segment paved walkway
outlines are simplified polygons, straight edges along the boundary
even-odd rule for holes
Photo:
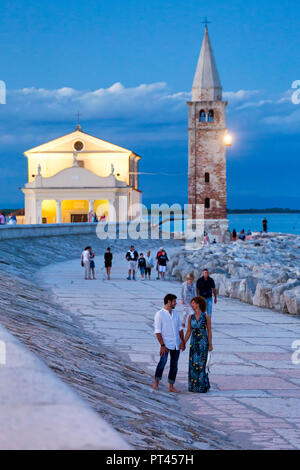
[[[211,376],[212,390],[206,394],[192,394],[187,391],[188,352],[181,353],[177,386],[182,392],[178,398],[187,415],[199,416],[199,420],[227,433],[237,445],[247,449],[300,449],[300,365],[294,365],[291,360],[291,343],[300,337],[300,318],[251,306],[231,299],[220,298],[213,312],[213,366]],[[48,266],[39,272],[39,278],[43,284],[52,288],[58,300],[79,317],[84,328],[98,334],[103,344],[114,346],[128,360],[153,374],[158,360],[158,345],[153,333],[153,318],[156,311],[161,308],[164,295],[170,291],[180,296],[180,284],[173,281],[157,281],[154,274],[152,281],[130,281],[126,280],[126,261],[116,256],[111,281],[103,281],[104,271],[98,270],[98,280],[84,282],[78,260]],[[166,373],[161,388],[167,390]],[[96,259],[96,268],[102,266],[102,259]],[[180,302],[177,307],[181,311]]]

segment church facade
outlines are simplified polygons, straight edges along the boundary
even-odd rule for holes
[[[75,131],[27,151],[23,154],[27,157],[28,165],[28,181],[22,189],[25,196],[25,224],[85,222],[89,220],[89,214],[96,213],[98,218],[109,221],[125,222],[139,218],[139,206],[141,202],[141,192],[138,187],[138,164],[141,157],[133,152],[90,135],[82,131],[78,124]]]
[[[204,230],[220,238],[224,233],[228,232],[228,228],[226,196],[227,191],[226,186],[226,108],[227,102],[222,100],[222,89],[207,29],[206,27],[192,88],[192,100],[187,103],[189,112],[188,121],[188,199],[191,209],[190,218],[195,219],[204,218]]]

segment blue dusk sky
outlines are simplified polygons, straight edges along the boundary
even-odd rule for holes
[[[299,185],[300,105],[292,102],[292,95],[300,102],[300,92],[292,88],[292,83],[300,78],[300,2],[292,0],[275,2],[264,0],[237,1],[165,0],[84,0],[52,0],[48,3],[37,0],[2,0],[0,4],[0,77],[7,85],[6,105],[0,105],[0,207],[23,207],[23,195],[19,189],[26,181],[26,162],[23,151],[75,130],[77,110],[81,112],[81,123],[84,131],[135,151],[143,157],[140,166],[140,172],[157,174],[141,175],[140,182],[144,202],[187,203],[187,105],[204,32],[203,16],[210,18],[209,32],[224,93],[224,99],[228,100],[227,126],[235,139],[227,154],[228,208],[300,207]]]

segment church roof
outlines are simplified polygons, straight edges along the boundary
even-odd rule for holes
[[[103,140],[84,132],[77,125],[75,131],[54,139],[50,141],[28,150],[23,155],[28,156],[31,154],[37,153],[42,154],[40,153],[70,152],[74,152],[73,144],[78,140],[91,145],[93,150],[89,150],[93,152],[102,153],[114,153],[123,154],[124,156],[128,156],[132,154],[137,157],[140,158],[140,157],[130,150],[127,149]],[[86,150],[88,152],[89,152],[88,148]]]
[[[222,99],[222,88],[214,57],[213,52],[208,33],[207,27],[206,27],[195,75],[192,87],[192,101],[213,101]]]

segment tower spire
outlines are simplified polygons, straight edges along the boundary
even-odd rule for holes
[[[206,17],[204,22],[205,26],[205,31],[200,54],[192,87],[192,101],[209,101],[222,100],[222,88],[214,57],[213,52],[208,33],[207,23],[209,23]]]

